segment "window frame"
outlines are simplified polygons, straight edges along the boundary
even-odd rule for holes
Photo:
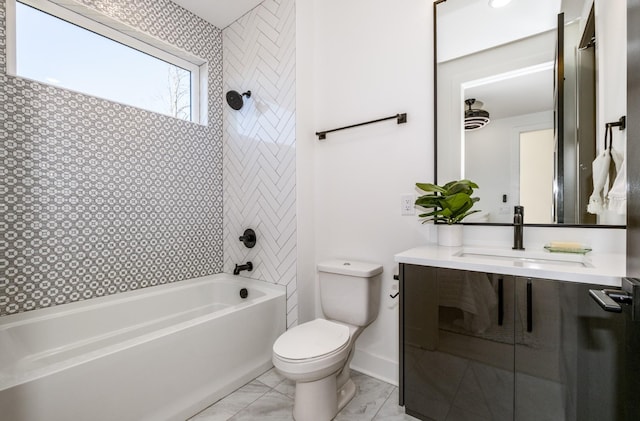
[[[191,119],[181,121],[189,121],[203,125],[207,124],[207,103],[208,66],[206,61],[159,39],[130,26],[89,8],[72,0],[6,0],[6,71],[8,75],[29,80],[33,80],[17,74],[16,27],[16,3],[19,2],[60,19],[68,23],[97,34],[116,42],[190,72],[191,76]],[[62,87],[40,80],[35,80],[36,82],[96,97],[97,95],[70,88]],[[146,109],[141,106],[124,104],[162,115],[169,115]],[[99,97],[112,102],[123,103],[117,100]]]

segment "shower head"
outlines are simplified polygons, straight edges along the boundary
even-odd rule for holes
[[[243,106],[243,95],[250,99],[251,95],[251,90],[247,91],[241,94],[235,90],[231,90],[226,93],[226,100],[230,107],[235,110],[240,110]]]

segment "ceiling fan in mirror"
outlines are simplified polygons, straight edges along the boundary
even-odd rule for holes
[[[469,107],[465,110],[464,125],[465,131],[471,131],[480,129],[489,124],[490,120],[490,115],[488,111],[481,109],[484,103],[478,101],[474,98],[470,98],[465,100],[465,104]],[[475,108],[472,107],[475,105]]]

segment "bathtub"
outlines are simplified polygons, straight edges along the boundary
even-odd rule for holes
[[[272,343],[286,328],[286,293],[282,287],[225,274],[218,274],[19,314],[0,317],[0,419],[15,421],[67,421],[184,420],[271,367]],[[239,297],[242,287],[249,291],[246,299]]]

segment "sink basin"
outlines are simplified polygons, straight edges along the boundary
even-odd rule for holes
[[[557,253],[553,253],[545,251],[512,250],[508,249],[477,248],[465,247],[454,255],[457,257],[472,259],[511,261],[515,266],[530,267],[543,267],[548,265],[559,266],[582,267],[592,267],[588,259],[583,254]]]

